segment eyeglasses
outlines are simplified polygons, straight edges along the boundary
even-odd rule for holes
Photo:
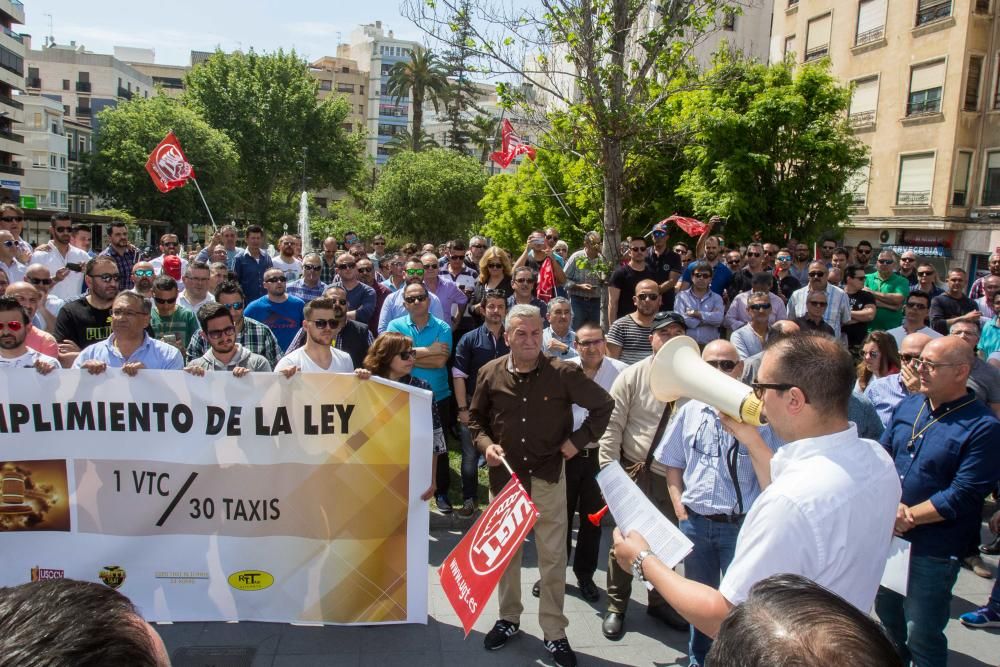
[[[324,329],[328,328],[332,329],[336,328],[339,324],[340,320],[334,319],[318,319],[314,320],[306,320],[311,322],[316,328],[320,329]]]
[[[12,240],[5,240],[4,242],[3,240],[3,245],[8,248],[14,247],[16,245],[16,241]]]
[[[758,252],[747,252],[746,255],[748,257],[760,257],[762,253]]]
[[[892,259],[879,259],[878,258],[877,263],[881,265],[890,265],[892,264],[896,261]]]
[[[352,269],[356,268],[356,263],[339,263],[336,265],[337,269],[343,270],[348,269]]]
[[[825,245],[821,247],[824,250],[831,251],[835,249],[837,247],[833,245]]]
[[[967,363],[955,362],[948,363],[925,360],[919,357],[912,359],[911,363],[914,369],[919,371],[925,368],[929,372],[934,372],[937,368],[942,367],[968,365]]]
[[[655,238],[664,238],[668,234],[664,231],[658,230],[654,230],[651,235]]]
[[[920,303],[913,302],[909,302],[905,304],[907,308],[910,308],[918,310],[925,310],[929,307],[927,305]]]
[[[153,277],[155,271],[151,269],[135,269],[133,272],[136,277]]]
[[[731,372],[736,367],[739,362],[730,360],[707,360],[706,363],[713,367],[721,370],[725,372]]]
[[[0,221],[7,222],[22,222],[24,217],[18,217],[4,216],[0,217]]]
[[[792,259],[790,255],[779,255],[775,258],[780,262],[790,262],[791,260]]]
[[[126,309],[113,309],[110,314],[114,317],[121,318],[140,317],[146,315],[146,312],[137,311]]]
[[[927,277],[932,276],[936,273],[933,271],[918,271],[917,273],[918,277]]]
[[[698,272],[696,272],[692,274],[694,278],[699,279],[704,279],[711,278],[712,274],[708,273]]]
[[[487,266],[488,269],[495,269],[499,270],[504,268],[504,265],[501,263],[488,263]]]
[[[915,258],[908,258],[904,257],[899,260],[902,262],[912,262],[916,261]]]
[[[162,243],[161,245],[165,247],[177,247],[179,243],[175,242],[168,242],[166,243]]]
[[[410,360],[410,359],[415,357],[415,353],[411,350],[405,350],[397,353],[401,360],[406,361]]]
[[[12,332],[17,332],[22,330],[25,326],[22,322],[18,321],[12,321],[4,323],[0,321],[0,331],[2,331],[5,327]]]
[[[42,285],[49,286],[53,284],[53,280],[50,278],[33,278],[29,277],[25,279],[33,285]]]
[[[733,258],[735,259],[731,259],[727,260],[727,264],[732,265],[738,265],[740,264],[742,260],[738,258]]]
[[[404,300],[407,304],[413,304],[426,301],[429,297],[426,295],[420,295],[416,296],[405,297]]]
[[[755,304],[751,304],[747,307],[751,310],[754,311],[770,310],[772,306],[770,303],[759,303]]]
[[[320,265],[307,264],[303,264],[303,270],[306,271],[318,271],[322,270]]]
[[[60,226],[52,228],[58,233],[67,233],[72,231],[72,227],[70,226]]]
[[[423,264],[425,271],[433,270],[437,270],[439,268],[437,264]]]
[[[406,269],[405,272],[407,276],[411,276],[422,277],[424,276],[424,268],[418,269]]]
[[[455,254],[450,256],[450,259],[455,261],[460,260],[464,260],[464,254]]]
[[[880,354],[879,350],[871,350],[862,352],[862,357],[868,359],[874,359],[879,358]]]
[[[636,294],[636,299],[640,301],[652,301],[656,300],[656,301],[660,300],[660,295],[651,293]]]
[[[513,282],[517,284],[534,284],[535,280],[534,279],[522,278],[518,278],[520,279],[515,279]]]
[[[111,282],[118,281],[119,277],[119,273],[105,273],[101,274],[87,274],[89,277],[110,283]]]
[[[764,393],[767,389],[784,392],[797,386],[789,383],[766,383],[754,382],[750,384],[754,393],[758,400],[763,399]]]
[[[826,306],[828,302],[826,301],[821,301],[809,300],[807,304],[818,307],[824,307]]]
[[[357,268],[357,271],[361,274],[368,274],[373,273],[374,270],[373,267],[367,267],[363,268]]]
[[[244,302],[239,301],[228,304],[221,304],[226,308],[230,310],[242,310],[244,306]]]
[[[177,297],[170,298],[154,297],[154,301],[158,304],[172,304],[176,302],[177,298]]]
[[[605,338],[590,341],[586,341],[576,340],[576,346],[579,348],[589,348],[593,346],[605,343]]]
[[[556,235],[545,235],[545,238],[548,240],[558,240],[559,237]]]
[[[234,336],[236,332],[235,326],[231,325],[219,330],[212,330],[206,331],[206,336],[212,340],[218,340],[224,337]]]
[[[373,245],[378,246],[384,246],[386,242],[382,241],[373,241]]]
[[[859,254],[870,255],[872,251],[871,249],[866,249],[859,248],[855,249],[855,254]]]
[[[899,353],[899,357],[902,363],[907,364],[911,364],[914,360],[918,358],[917,355],[904,353]]]
[[[812,278],[821,278],[825,276],[827,272],[817,271],[815,272],[810,272],[809,271],[808,276]]]
[[[485,245],[479,244],[473,244],[469,247],[475,249],[485,249],[486,247]]]

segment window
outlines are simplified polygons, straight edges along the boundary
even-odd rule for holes
[[[990,14],[990,0],[976,0],[974,6],[974,13],[979,14]]]
[[[359,93],[360,95],[364,95],[365,91],[364,90],[364,85],[359,85]]]
[[[53,122],[51,125],[51,133],[55,134],[59,134],[59,128],[57,123]]]
[[[934,166],[934,153],[928,153],[915,155],[904,156],[900,157],[900,170],[896,206],[929,206]]]
[[[352,124],[348,122],[349,123],[343,123],[342,122],[341,127],[345,132],[349,133],[353,130],[353,126]]]
[[[735,31],[736,19],[736,12],[730,9],[724,10],[721,28],[725,31]]]
[[[857,81],[856,80],[849,111],[849,120],[852,126],[859,126],[874,123],[876,115],[877,102],[879,83],[879,78],[875,76]]]
[[[951,0],[918,0],[918,5],[916,19],[916,26],[920,26],[941,19],[945,18],[951,15]]]
[[[913,67],[911,73],[910,89],[907,106],[907,116],[936,113],[940,112],[942,92],[945,74],[945,61],[941,60],[930,63]]]
[[[365,109],[364,105],[360,104],[358,106],[358,114],[364,115],[365,113]]]
[[[870,171],[870,163],[860,168],[847,182],[847,190],[852,196],[851,204],[858,207],[862,207],[866,205]]]
[[[337,91],[344,93],[349,93],[353,94],[355,90],[354,84],[338,82],[337,87]]]
[[[332,91],[332,80],[320,80],[319,90],[324,91]]]
[[[967,193],[971,167],[972,152],[964,151],[959,151],[957,155],[954,175],[953,186],[952,206],[958,206],[962,207],[967,205]]]
[[[796,6],[799,4],[799,0],[788,0],[788,8],[791,8]]]
[[[806,46],[805,60],[809,61],[823,57],[829,54],[829,49],[831,25],[831,14],[826,15],[810,20],[808,24]]]
[[[316,197],[314,200],[315,204],[320,208],[327,208],[328,204],[328,199],[324,197]]]
[[[785,37],[784,45],[783,56],[787,57],[790,55],[794,60],[795,54],[795,41],[796,37],[795,34]]]
[[[64,191],[60,191],[60,204],[65,207],[67,204],[67,193]]]
[[[50,201],[52,205],[56,205],[58,202],[58,192],[56,191],[50,191],[49,200]]]
[[[60,164],[60,170],[65,171],[67,168],[67,158],[64,156],[60,156],[59,160]]]
[[[50,154],[49,157],[49,165],[51,169],[56,169],[57,162],[55,154]]]
[[[69,105],[63,105],[63,109],[64,115],[69,115],[70,113],[70,109]]]
[[[41,129],[43,126],[42,113],[35,113],[33,117],[34,123],[33,125],[34,129]]]
[[[70,90],[70,80],[66,79],[62,79],[62,86],[63,90]]]
[[[341,72],[344,73],[350,73],[350,70],[349,66],[342,66],[341,68]]]
[[[886,0],[861,0],[859,4],[858,17],[855,45],[859,46],[880,40],[884,37],[885,30]]]
[[[985,206],[995,206],[1000,205],[1000,151],[987,153],[986,168],[986,173],[984,181],[984,189],[982,203]]]
[[[979,102],[979,92],[984,58],[981,56],[971,55],[969,61],[969,67],[967,75],[965,96],[963,109],[967,111],[974,111],[978,110]]]
[[[382,63],[381,68],[381,76],[388,76],[394,64],[386,63]]]

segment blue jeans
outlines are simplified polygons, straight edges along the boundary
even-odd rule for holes
[[[460,422],[458,424],[462,449],[461,470],[461,476],[463,496],[463,500],[471,500],[478,501],[478,467],[479,453],[472,440],[471,433],[468,427]]]
[[[1000,613],[1000,576],[997,576],[988,602],[989,607],[998,613]]]
[[[575,332],[581,325],[587,322],[592,322],[600,325],[601,315],[601,298],[588,299],[570,295],[572,315],[572,327]]]
[[[740,525],[712,521],[689,510],[689,519],[679,522],[679,529],[694,543],[693,552],[684,560],[684,573],[686,578],[717,589],[720,584],[721,576],[728,568],[733,559]],[[689,640],[689,666],[705,665],[705,657],[712,644],[711,638],[697,630],[691,625]]]
[[[947,641],[944,631],[950,616],[950,600],[960,567],[960,559],[923,556],[911,557],[908,584],[908,594],[905,598],[896,592],[883,588],[879,589],[875,603],[876,613],[895,644],[905,665],[913,664],[917,667],[947,667]]]

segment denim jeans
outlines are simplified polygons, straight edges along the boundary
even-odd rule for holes
[[[950,603],[953,588],[960,568],[960,561],[956,558],[944,558],[925,556],[911,557],[908,584],[908,594],[905,598],[896,592],[880,587],[876,599],[875,606],[878,617],[895,643],[905,665],[913,664],[917,667],[947,667],[947,641],[944,631],[950,616]]]
[[[570,297],[572,314],[572,327],[575,332],[581,325],[587,322],[593,322],[599,325],[601,318],[600,298],[587,299],[571,295]]]
[[[479,453],[473,442],[468,426],[458,422],[462,450],[461,473],[463,500],[473,500],[478,502],[478,467]]]
[[[740,524],[714,522],[702,516],[689,511],[689,519],[679,522],[679,528],[694,544],[692,553],[684,560],[684,573],[686,578],[706,585],[715,589],[719,587],[722,575],[733,561]],[[712,644],[711,638],[697,630],[691,625],[689,640],[689,665],[693,667],[697,665],[705,666],[705,657]]]
[[[1000,613],[1000,576],[997,576],[994,583],[988,603],[989,607],[998,613]]]

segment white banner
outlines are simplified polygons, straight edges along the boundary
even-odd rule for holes
[[[419,497],[431,479],[431,393],[378,379],[359,381],[353,375],[297,374],[289,380],[274,374],[251,374],[241,379],[220,371],[198,378],[179,371],[142,371],[133,379],[112,368],[102,377],[65,369],[43,377],[31,369],[9,369],[0,374],[0,547],[4,556],[0,586],[53,577],[101,581],[127,595],[150,621],[212,621],[245,620],[353,624],[427,622],[428,507]]]

